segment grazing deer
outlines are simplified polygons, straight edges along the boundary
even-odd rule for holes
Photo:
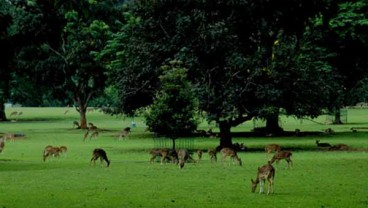
[[[170,161],[175,162],[177,161],[177,156],[176,151],[167,149],[165,148],[161,148],[163,149],[153,149],[149,152],[151,155],[150,162],[153,163],[153,162],[156,158],[157,157],[161,157],[161,164],[163,164],[166,159]]]
[[[73,128],[80,129],[81,128],[78,121],[73,121]]]
[[[233,161],[236,160],[239,165],[242,166],[242,162],[240,158],[238,156],[236,151],[230,148],[229,148],[225,147],[227,148],[223,148],[221,149],[222,157],[222,161],[225,161],[226,157],[230,156]]]
[[[268,158],[270,153],[273,152],[277,152],[281,150],[281,146],[277,144],[268,144],[265,146],[265,150],[267,158]]]
[[[189,160],[190,156],[188,150],[184,149],[180,149],[179,151],[178,149],[177,155],[178,153],[179,167],[179,168],[183,168],[185,164],[185,162],[187,162]]]
[[[101,163],[102,163],[104,159],[105,160],[107,164],[107,166],[108,168],[110,164],[110,160],[107,157],[107,155],[105,151],[106,150],[104,150],[100,148],[97,148],[93,150],[93,157],[92,157],[90,162],[94,161],[93,162],[95,166],[95,164],[96,160],[100,158]]]
[[[273,193],[273,185],[275,174],[275,170],[273,166],[272,166],[270,162],[268,162],[268,164],[258,168],[257,176],[255,182],[252,178],[251,181],[251,191],[254,193],[259,182],[260,184],[260,192],[258,193],[264,193],[264,186],[266,179],[268,182],[268,188],[267,195],[271,193]]]
[[[127,128],[124,128],[122,132],[120,132],[119,136],[119,140],[121,140],[123,138],[128,138],[129,135],[131,131],[131,128],[129,127],[125,127]]]
[[[45,162],[47,157],[51,156],[58,157],[59,157],[61,151],[59,147],[54,147],[50,145],[49,145],[47,146],[46,146],[43,152],[43,161]]]
[[[211,162],[213,161],[217,162],[217,153],[216,149],[212,148],[211,148],[207,150],[209,151],[208,152]]]
[[[18,115],[18,112],[17,111],[13,111],[10,115],[10,117]]]
[[[98,130],[94,130],[90,135],[89,139],[92,139],[92,137],[95,138],[97,138],[99,134]]]
[[[331,147],[331,144],[327,143],[320,143],[320,140],[316,140],[316,143],[317,147]]]
[[[291,159],[292,153],[289,151],[279,151],[278,153],[277,151],[271,160],[270,163],[273,164],[276,160],[277,164],[281,159],[285,159],[287,162],[287,168],[291,167],[293,163]]]
[[[65,154],[67,151],[68,150],[66,146],[60,146],[59,149],[60,149],[60,153]]]
[[[3,150],[5,145],[5,138],[0,138],[0,154]]]

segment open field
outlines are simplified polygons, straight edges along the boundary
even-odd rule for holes
[[[66,108],[8,108],[6,112],[23,111],[22,115],[13,118],[16,122],[0,122],[0,133],[13,132],[23,133],[27,136],[21,140],[6,142],[4,151],[0,155],[0,207],[12,208],[29,207],[146,207],[305,207],[368,207],[368,184],[367,171],[368,152],[362,150],[368,149],[368,130],[359,130],[355,134],[350,131],[351,127],[368,127],[368,110],[364,109],[348,110],[348,124],[335,126],[331,125],[323,125],[325,117],[318,118],[313,121],[305,120],[301,121],[293,118],[282,118],[283,129],[292,131],[298,127],[302,131],[322,131],[327,128],[332,128],[337,133],[330,135],[313,135],[301,137],[247,137],[238,137],[233,139],[234,142],[244,143],[249,149],[260,150],[268,143],[279,143],[286,149],[292,149],[294,166],[287,170],[285,160],[276,165],[275,193],[269,196],[250,192],[250,179],[256,176],[257,167],[266,164],[266,153],[259,151],[248,151],[239,153],[244,166],[233,165],[228,161],[211,163],[206,153],[200,162],[186,164],[183,170],[172,164],[149,163],[150,156],[147,152],[154,146],[152,135],[144,131],[144,123],[138,118],[133,119],[137,124],[127,140],[117,141],[116,133],[123,128],[129,126],[133,118],[109,116],[96,111],[87,115],[88,120],[103,130],[97,139],[83,141],[84,130],[72,129],[72,122],[80,117],[71,107],[68,113],[64,115]],[[316,150],[315,139],[333,144],[344,143],[362,151],[333,152]],[[68,146],[68,153],[58,158],[50,158],[46,162],[42,162],[42,151],[46,145]],[[93,148],[105,148],[111,163],[109,169],[97,162],[95,166],[89,164]],[[194,147],[199,150],[218,146],[218,139],[210,138],[195,138]],[[238,132],[247,131],[253,128],[253,123],[249,122],[233,129]],[[215,125],[204,123],[200,127],[206,130],[211,126],[216,131]]]

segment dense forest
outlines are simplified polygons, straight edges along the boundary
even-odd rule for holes
[[[335,123],[341,123],[339,116],[341,107],[366,101],[368,84],[368,2],[364,0],[349,1],[271,0],[250,1],[212,0],[125,0],[84,0],[80,1],[42,0],[2,0],[0,4],[0,45],[2,53],[0,64],[0,120],[7,121],[4,103],[18,103],[24,106],[75,106],[81,117],[81,128],[87,128],[86,110],[88,106],[103,107],[107,113],[133,115],[143,111],[151,131],[173,135],[196,129],[196,116],[201,115],[209,121],[214,121],[219,125],[221,146],[231,146],[231,128],[254,118],[265,119],[267,132],[277,133],[282,131],[278,124],[279,113],[297,117],[315,117],[327,112],[335,115]]]

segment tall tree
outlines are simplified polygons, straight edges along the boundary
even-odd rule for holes
[[[171,60],[179,60],[184,63],[184,67],[189,69],[188,78],[194,85],[196,93],[199,99],[199,108],[207,113],[209,120],[216,121],[220,128],[220,146],[232,146],[231,128],[240,124],[256,116],[265,116],[266,109],[271,107],[282,108],[287,108],[288,112],[298,112],[298,115],[316,115],[319,111],[312,112],[311,109],[318,109],[317,104],[311,103],[309,108],[300,108],[307,98],[294,91],[286,94],[286,90],[295,90],[283,88],[284,81],[289,81],[304,76],[305,82],[299,83],[300,87],[305,87],[312,69],[298,67],[294,64],[286,68],[273,66],[272,63],[280,59],[271,60],[276,41],[282,37],[286,37],[282,42],[283,46],[293,46],[295,51],[300,49],[299,39],[302,35],[310,17],[319,12],[324,5],[308,1],[289,0],[282,3],[275,1],[259,1],[255,2],[235,1],[148,1],[131,1],[128,5],[127,15],[131,21],[116,34],[106,51],[113,60],[111,66],[117,72],[113,75],[119,82],[116,87],[120,90],[120,110],[124,112],[131,112],[140,107],[151,103],[159,84],[158,76],[162,73],[160,67]],[[291,103],[280,100],[292,94],[297,95]],[[288,56],[282,56],[289,61],[294,51],[289,50]],[[289,72],[281,76],[285,70]]]

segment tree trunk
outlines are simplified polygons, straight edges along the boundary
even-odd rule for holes
[[[79,107],[80,119],[80,128],[83,129],[87,129],[87,125],[86,112],[86,108],[85,108],[82,106]]]
[[[5,107],[4,103],[5,104],[3,99],[1,97],[0,99],[0,121],[5,121],[7,120],[5,112]]]
[[[230,147],[234,146],[232,144],[231,127],[231,123],[230,125],[229,121],[221,121],[220,123],[219,121],[220,135],[220,146],[218,147],[218,151],[219,150],[225,147]]]
[[[266,119],[266,132],[269,133],[276,134],[282,132],[283,130],[279,125],[279,116],[278,114],[276,115],[271,116]]]
[[[335,115],[334,122],[332,123],[337,124],[342,124],[341,117],[341,113],[339,108],[336,108],[334,113]]]

